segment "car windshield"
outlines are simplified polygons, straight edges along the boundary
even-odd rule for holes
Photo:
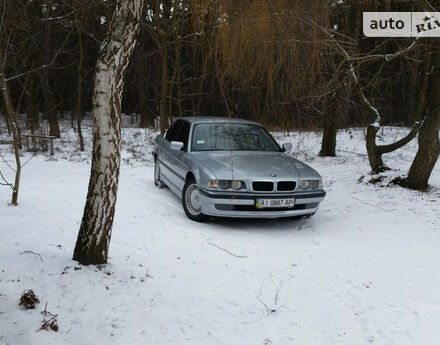
[[[280,152],[281,150],[279,146],[270,134],[261,126],[252,124],[234,123],[207,123],[203,124],[198,124],[194,126],[192,138],[192,151],[213,151],[238,150],[261,151],[273,151]]]

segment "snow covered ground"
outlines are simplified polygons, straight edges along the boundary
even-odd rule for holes
[[[293,154],[306,161],[323,175],[328,194],[317,214],[309,220],[219,220],[202,224],[192,222],[186,218],[179,200],[167,189],[154,188],[150,154],[153,131],[139,129],[124,129],[124,146],[118,202],[108,264],[102,267],[80,266],[71,259],[85,200],[90,166],[88,153],[77,152],[74,132],[64,133],[62,142],[58,141],[55,157],[38,154],[23,169],[19,207],[7,206],[11,194],[5,186],[0,188],[0,345],[61,344],[186,344],[196,345],[225,344],[229,345],[288,344],[436,344],[440,322],[440,164],[436,166],[428,194],[395,187],[385,187],[386,182],[370,185],[362,129],[354,129],[338,133],[338,158],[316,158],[321,136],[312,132],[274,135],[280,142],[291,141],[294,146]],[[405,174],[418,146],[416,141],[402,149],[383,158],[395,170],[390,175]],[[40,298],[40,303],[35,310],[22,310],[17,303],[24,289],[33,289]],[[48,311],[58,315],[59,331],[39,331],[46,302]],[[383,137],[392,140],[403,134],[406,129],[386,128]],[[0,144],[0,152],[6,160],[13,160],[8,147]],[[1,160],[0,169],[11,176]],[[86,132],[86,141],[90,149],[90,136]],[[32,156],[24,153],[23,161]]]

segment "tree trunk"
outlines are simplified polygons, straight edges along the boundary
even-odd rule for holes
[[[142,108],[140,114],[140,125],[138,125],[142,128],[154,128],[154,115],[150,113],[145,102],[141,102],[142,106]]]
[[[161,84],[160,107],[160,132],[164,133],[169,125],[169,103],[170,105],[169,94],[170,86],[168,78],[169,78],[168,46],[169,40],[168,34],[170,30],[172,30],[169,22],[171,17],[172,9],[172,0],[162,0],[156,2],[156,7],[159,3],[162,10],[162,17],[160,21],[160,27],[161,31],[160,36],[161,62]]]
[[[41,90],[42,90],[44,102],[44,108],[45,116],[48,120],[49,124],[49,134],[58,138],[60,137],[60,133],[58,119],[54,97],[51,89],[49,83],[48,75],[48,71],[44,71],[40,75]]]
[[[168,55],[167,40],[164,36],[161,40],[161,83],[160,106],[160,132],[164,134],[169,125],[168,111],[169,107],[168,106]]]
[[[431,88],[429,96],[429,106],[428,113],[419,132],[418,141],[419,146],[418,151],[408,173],[407,182],[407,187],[419,190],[424,190],[428,188],[428,182],[435,165],[439,156],[440,150],[439,130],[440,122],[440,47],[438,47],[436,52],[435,61],[431,75]]]
[[[95,79],[93,101],[93,151],[91,173],[84,212],[74,252],[73,259],[83,264],[102,264],[107,262],[109,245],[116,203],[120,163],[121,125],[121,100],[123,89],[123,76],[136,43],[143,4],[143,0],[119,0],[117,4],[105,39],[102,45],[97,64]]]
[[[78,41],[79,59],[77,69],[77,78],[78,80],[77,87],[76,118],[78,134],[80,149],[80,151],[84,151],[84,142],[82,132],[81,123],[83,114],[82,113],[82,104],[83,88],[83,84],[84,74],[83,69],[84,53],[82,35],[82,29],[81,20],[76,11],[75,16],[75,24],[78,37]]]
[[[425,111],[426,107],[426,102],[428,90],[429,79],[431,68],[432,62],[432,58],[433,44],[428,42],[424,48],[424,56],[423,63],[422,76],[419,89],[418,100],[416,110],[416,119],[421,120]]]
[[[60,137],[60,133],[58,119],[58,114],[57,107],[54,96],[52,90],[50,86],[49,77],[50,67],[45,67],[39,74],[43,99],[45,116],[48,120],[49,124],[49,134],[58,138]],[[49,65],[50,63],[52,49],[51,48],[51,32],[52,24],[50,20],[46,20],[43,25],[44,25],[44,64]],[[46,11],[45,17],[49,16],[49,11]]]
[[[11,135],[11,128],[6,110],[2,102],[0,110],[4,118],[6,125],[8,133],[8,135]]]
[[[421,127],[421,123],[416,121],[410,132],[406,136],[395,142],[390,144],[377,146],[376,142],[376,138],[377,132],[380,128],[378,124],[370,124],[367,128],[366,141],[366,145],[368,156],[369,162],[373,173],[379,173],[390,169],[383,163],[382,156],[384,154],[392,152],[402,147],[408,143],[415,138]]]
[[[332,157],[336,156],[336,151],[337,134],[338,128],[341,124],[343,118],[346,111],[342,104],[343,100],[338,94],[341,94],[349,91],[349,88],[345,87],[341,87],[337,92],[334,92],[327,96],[325,100],[326,104],[323,124],[323,134],[321,148],[319,155],[323,157],[327,156]],[[327,59],[325,65],[328,70],[330,75],[334,75],[337,68],[332,52],[328,52]],[[345,84],[341,82],[341,86]]]
[[[140,122],[139,126],[142,128],[154,128],[155,123],[154,122],[154,115],[148,108],[148,103],[147,99],[146,90],[147,85],[139,77],[139,85],[137,89],[139,102],[140,104]]]
[[[409,65],[408,72],[408,78],[407,82],[405,86],[406,92],[406,97],[407,103],[405,119],[405,125],[409,125],[420,119],[417,115],[418,115],[418,104],[420,100],[420,96],[417,91],[418,91],[417,83],[418,79],[418,68],[419,62],[412,61],[407,64]],[[415,60],[420,60],[420,48],[415,49]]]
[[[430,176],[439,156],[440,150],[439,135],[440,113],[440,106],[435,111],[431,111],[426,118],[420,131],[419,132],[418,140],[419,148],[408,174],[407,183],[407,187],[419,190],[426,190],[428,187],[428,183]]]
[[[337,100],[334,95],[328,99],[327,104],[328,106],[324,115],[323,113],[324,119],[323,134],[321,148],[319,155],[324,157],[326,156],[335,157],[336,155],[335,151],[336,147],[336,143],[337,131],[338,128],[336,118],[338,115],[338,110],[336,104]]]
[[[149,100],[150,92],[148,92],[148,88],[149,84],[145,77],[146,74],[151,74],[151,69],[152,67],[146,59],[142,58],[145,54],[148,54],[148,48],[150,36],[148,30],[141,30],[140,32],[138,48],[136,52],[137,56],[133,58],[135,63],[134,72],[137,76],[136,80],[137,84],[136,90],[139,104],[139,109],[140,117],[139,126],[142,128],[155,128],[155,117],[157,113],[149,108]],[[154,92],[151,98],[155,97]]]
[[[377,173],[381,172],[385,170],[390,170],[385,165],[382,159],[382,154],[377,150],[376,141],[376,135],[379,128],[371,124],[367,128],[366,141],[366,145],[368,157],[371,169],[373,173]]]
[[[336,155],[335,151],[336,147],[337,127],[333,119],[329,118],[327,118],[324,123],[323,134],[321,149],[319,153],[319,155],[324,157],[327,156],[331,157],[335,157]]]
[[[40,127],[39,116],[39,105],[37,93],[37,89],[34,78],[33,79],[31,75],[29,82],[29,84],[26,104],[27,112],[27,123],[28,127],[31,131],[31,133],[35,133]]]
[[[8,119],[11,129],[13,140],[13,146],[16,165],[15,174],[15,179],[14,183],[12,187],[12,195],[11,204],[15,206],[18,205],[18,195],[20,183],[21,170],[20,153],[21,142],[20,133],[17,121],[15,112],[10,94],[9,87],[6,80],[6,76],[4,75],[3,66],[0,62],[0,88],[2,95],[6,116]],[[3,61],[3,57],[0,53],[0,61]]]

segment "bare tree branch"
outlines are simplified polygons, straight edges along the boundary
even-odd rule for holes
[[[39,71],[53,65],[56,60],[58,56],[61,52],[68,40],[72,31],[70,31],[66,36],[66,37],[63,43],[60,47],[56,52],[52,59],[49,63],[45,64],[30,70],[11,77],[5,79],[6,82],[16,79],[29,74]]]
[[[247,256],[242,255],[238,255],[233,253],[228,250],[217,245],[211,242],[209,242],[207,243],[221,250],[226,252],[230,255],[238,258],[246,258]]]
[[[5,182],[0,182],[0,185],[9,186],[13,191],[14,187],[10,182],[8,182],[2,173],[0,169],[0,175],[1,179]]]

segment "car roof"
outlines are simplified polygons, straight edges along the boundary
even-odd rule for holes
[[[236,123],[253,124],[260,125],[260,124],[254,121],[244,119],[228,117],[212,116],[199,116],[195,117],[179,117],[175,118],[176,121],[180,119],[188,121],[193,124],[204,123]]]

